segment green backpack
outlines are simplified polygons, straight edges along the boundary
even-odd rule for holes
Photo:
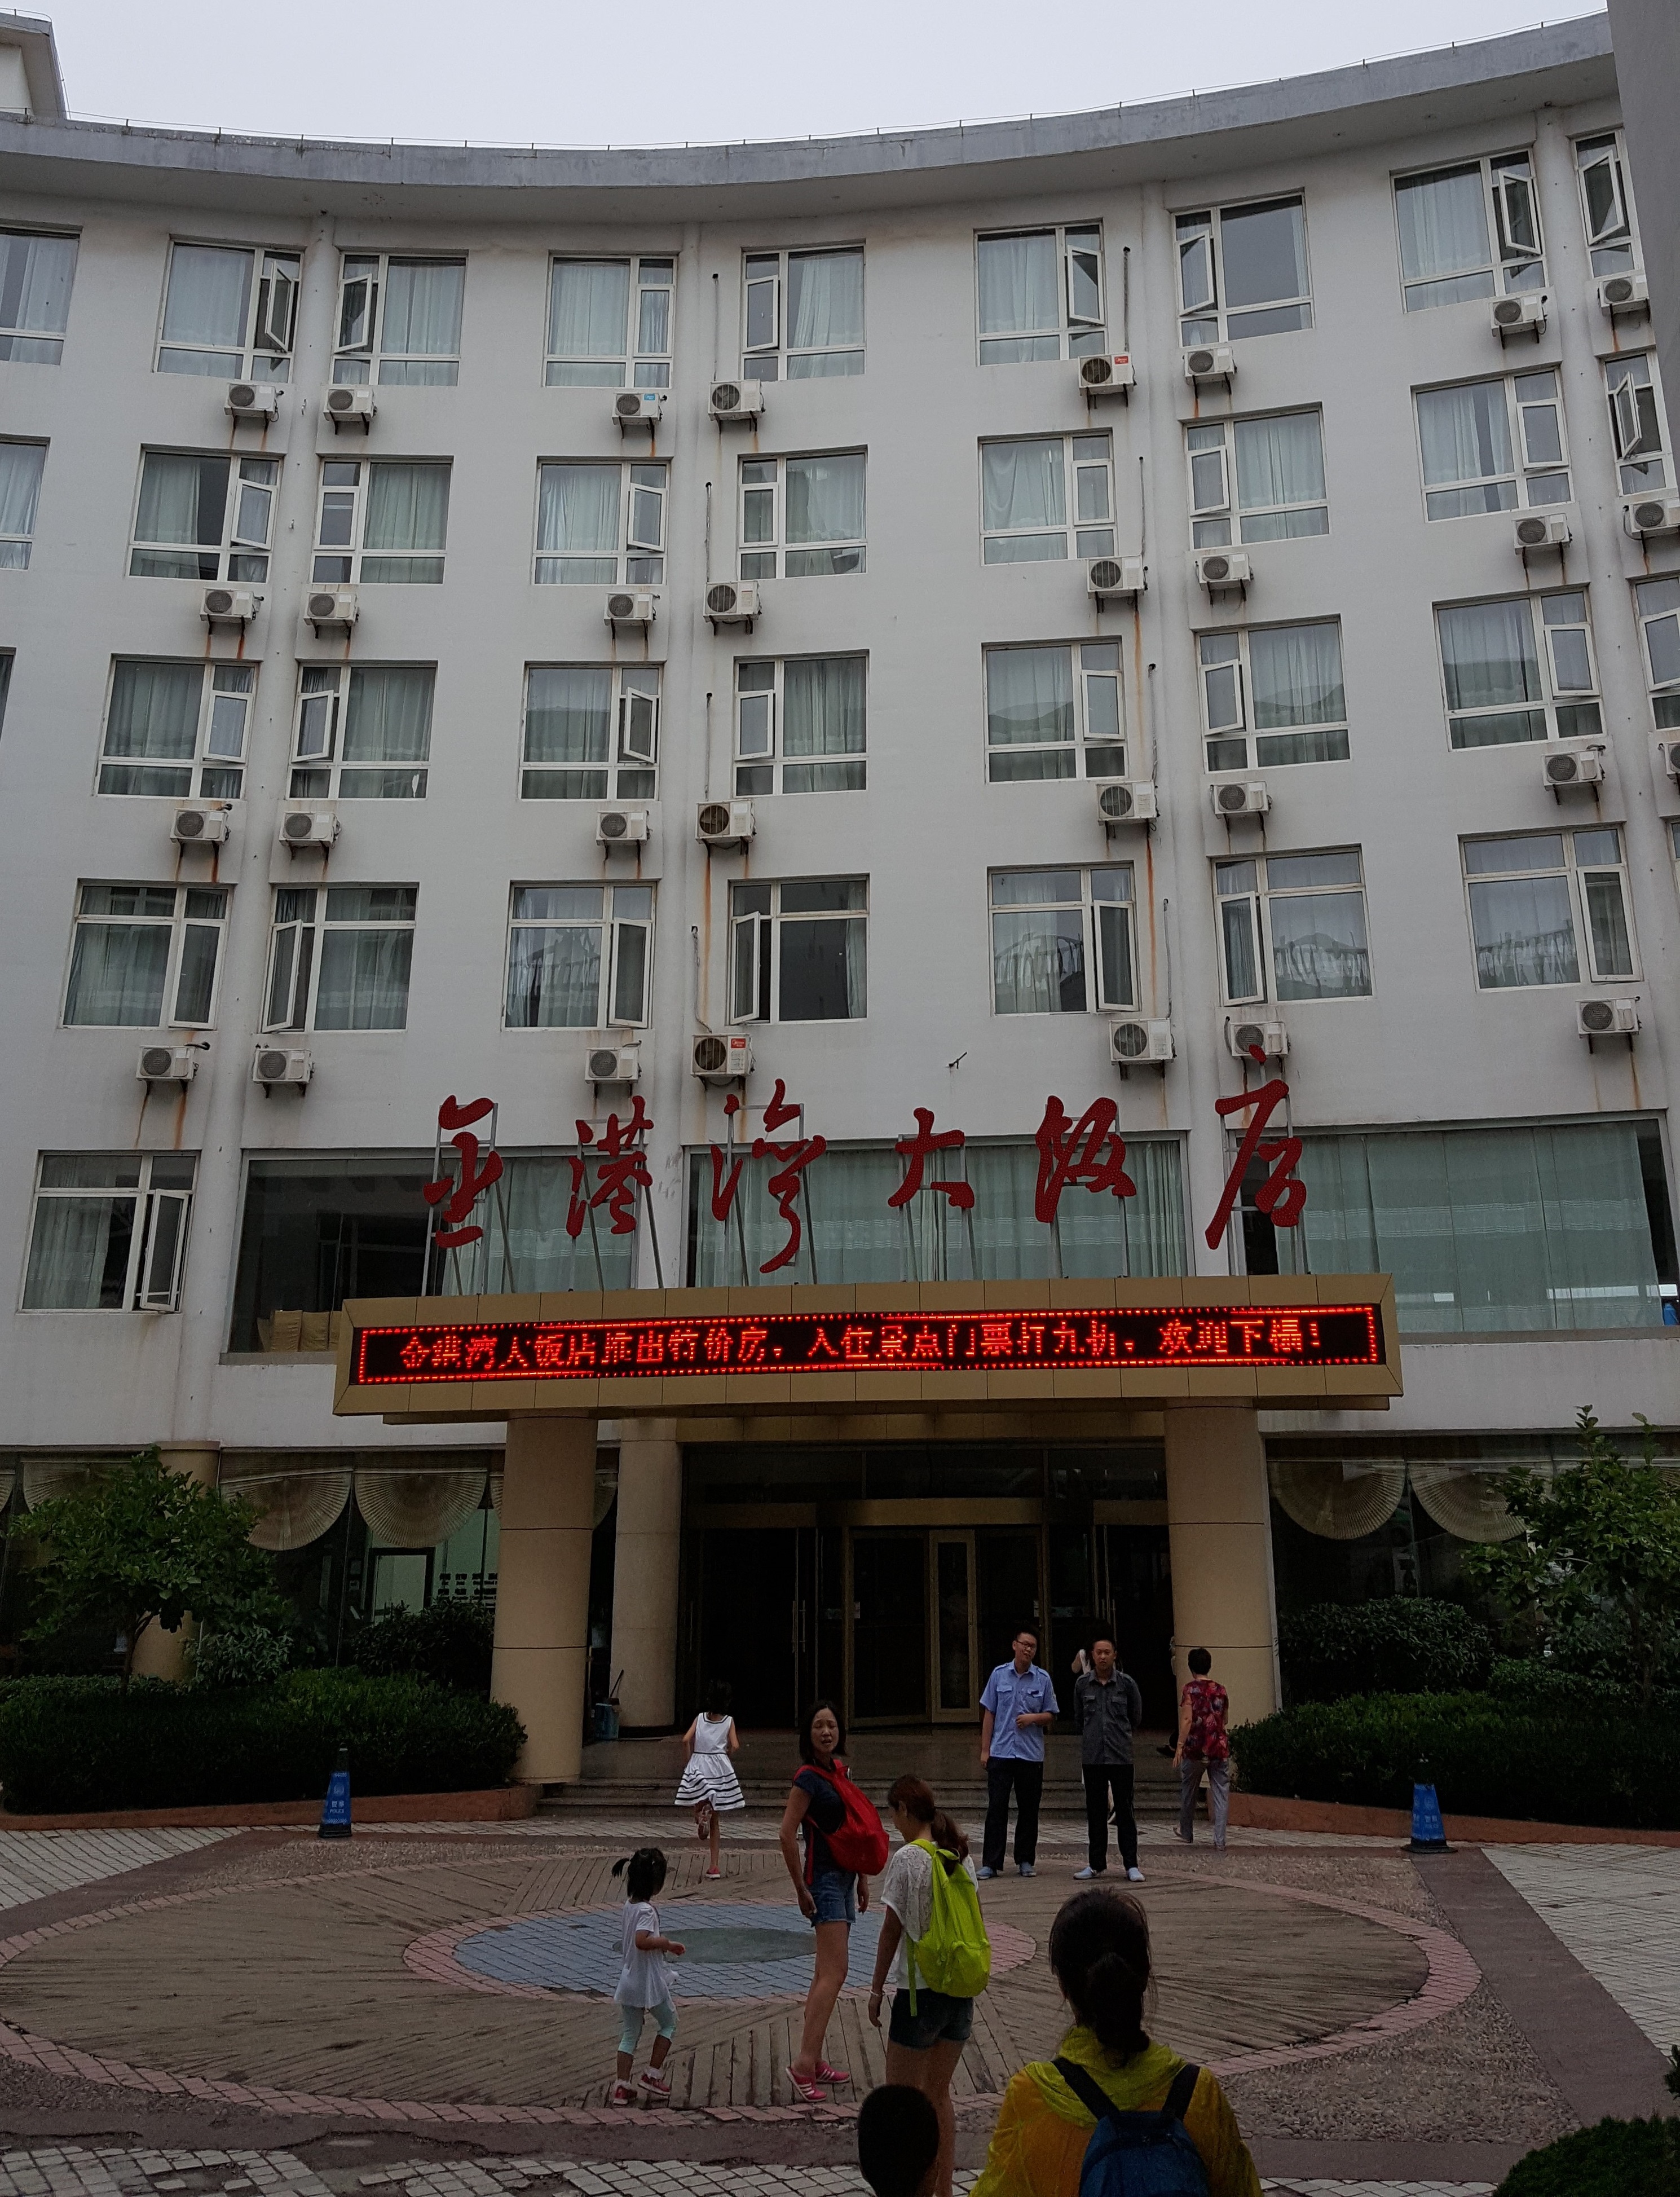
[[[915,2013],[918,1973],[930,1988],[949,1997],[971,1998],[985,1989],[990,1977],[991,1953],[976,1884],[955,1854],[936,1847],[930,1839],[915,1841],[932,1859],[930,1917],[926,1934],[918,1939],[905,1939],[911,2012]]]

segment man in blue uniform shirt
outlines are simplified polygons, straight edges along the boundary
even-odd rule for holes
[[[1014,1855],[1022,1876],[1034,1876],[1045,1756],[1045,1731],[1059,1711],[1050,1676],[1035,1664],[1037,1638],[1028,1627],[1021,1629],[1012,1643],[1012,1660],[994,1668],[980,1697],[982,1712],[980,1761],[987,1774],[988,1802],[983,1838],[982,1878],[994,1878],[1003,1868],[1011,1791],[1017,1806]]]

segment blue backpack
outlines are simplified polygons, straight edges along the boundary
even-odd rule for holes
[[[1052,2063],[1063,2080],[1098,2122],[1084,2154],[1078,2197],[1210,2197],[1206,2167],[1183,2122],[1201,2070],[1186,2064],[1173,2080],[1162,2110],[1121,2112],[1084,2069],[1060,2057]]]

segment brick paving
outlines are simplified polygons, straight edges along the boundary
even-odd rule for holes
[[[1680,2041],[1680,1850],[1573,1846],[1486,1848],[1486,1857],[1662,2054]]]
[[[0,1909],[9,1908],[142,1867],[168,1857],[196,1851],[236,1835],[222,1829],[165,1829],[143,1830],[96,1830],[0,1833]]]

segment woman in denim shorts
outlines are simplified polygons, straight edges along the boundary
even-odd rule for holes
[[[828,2095],[822,2084],[849,2083],[849,2071],[831,2066],[821,2055],[826,2027],[848,1972],[849,1927],[868,1904],[868,1881],[836,1865],[826,1840],[843,1823],[846,1809],[831,1779],[843,1741],[838,1711],[825,1699],[807,1711],[798,1738],[802,1767],[795,1777],[780,1827],[779,1842],[803,1915],[814,1924],[816,1941],[815,1969],[806,2002],[801,2047],[788,2072],[796,2099],[807,2103],[824,2103]],[[802,1864],[798,1842],[802,1831],[806,1845]]]

